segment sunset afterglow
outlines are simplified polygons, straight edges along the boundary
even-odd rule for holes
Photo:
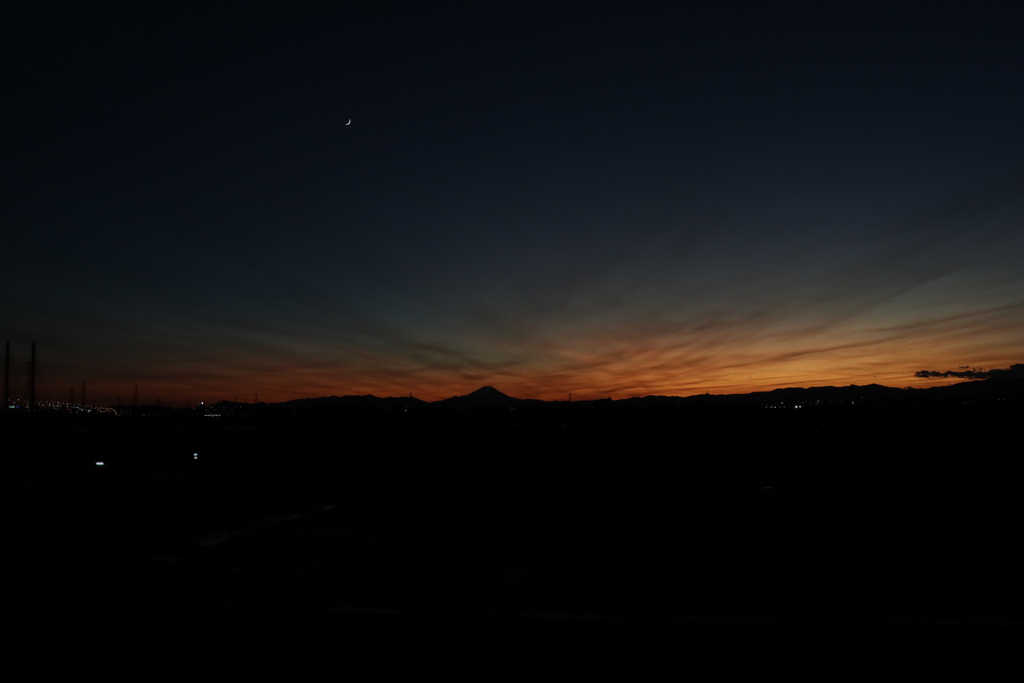
[[[15,391],[23,391],[30,342],[38,341],[40,395],[62,400],[83,381],[96,405],[137,401],[178,406],[226,399],[272,401],[331,395],[413,396],[432,401],[491,385],[515,397],[549,399],[735,393],[795,386],[867,384],[923,388],[955,380],[915,377],[916,371],[1006,367],[1024,360],[1024,136],[1018,34],[987,22],[974,32],[970,17],[853,18],[803,13],[792,21],[770,13],[636,11],[536,16],[507,8],[491,18],[420,9],[400,15],[370,9],[311,22],[283,14],[210,17],[201,26],[171,14],[138,26],[97,13],[87,35],[41,14],[19,30],[20,49],[33,56],[10,78],[12,146],[4,155],[9,174],[3,335],[12,342]]]

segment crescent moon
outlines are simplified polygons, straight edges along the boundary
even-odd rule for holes
[[[351,124],[351,119],[349,118],[346,124],[343,125],[347,125],[346,126]]]

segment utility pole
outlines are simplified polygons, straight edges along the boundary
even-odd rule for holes
[[[32,340],[31,351],[31,355],[29,367],[29,411],[34,412],[36,407],[35,398],[36,360],[36,342]]]
[[[10,342],[8,339],[5,344],[4,380],[3,399],[3,403],[2,410],[6,411],[8,409],[10,396],[9,385],[10,355]]]

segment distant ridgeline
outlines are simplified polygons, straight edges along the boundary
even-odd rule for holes
[[[414,397],[338,396],[299,399],[277,404],[263,403],[255,404],[224,401],[205,407],[205,414],[215,416],[236,416],[257,415],[263,412],[298,414],[306,412],[332,412],[350,409],[368,409],[407,412],[412,410],[441,412],[470,410],[523,409],[536,411],[592,408],[606,410],[641,407],[733,406],[775,408],[805,408],[815,406],[867,405],[927,405],[1024,399],[1024,378],[1008,377],[958,383],[953,385],[923,389],[900,389],[874,384],[864,386],[852,385],[841,387],[785,388],[745,394],[719,395],[704,394],[685,397],[651,395],[624,399],[569,400],[549,401],[513,398],[490,386],[485,386],[469,394],[427,403]]]
[[[112,472],[142,469],[199,471],[222,468],[316,468],[368,470],[510,470],[663,469],[725,473],[794,474],[890,470],[937,471],[952,468],[1016,468],[1017,454],[1005,444],[1019,443],[1019,425],[1024,402],[1024,380],[1013,374],[925,389],[898,389],[878,385],[781,389],[740,395],[650,396],[618,400],[546,401],[511,398],[492,387],[430,403],[411,397],[337,396],[272,403],[222,402],[190,409],[145,406],[121,407],[121,416],[13,411],[1,416],[8,447],[7,468],[27,472]]]

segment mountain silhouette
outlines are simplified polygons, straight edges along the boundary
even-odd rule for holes
[[[491,386],[484,386],[466,395],[448,398],[436,403],[452,407],[512,407],[522,404],[523,400],[509,396]]]

